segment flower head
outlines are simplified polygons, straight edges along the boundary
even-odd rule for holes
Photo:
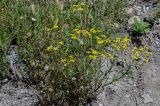
[[[46,50],[49,52],[50,51],[53,49],[53,46],[48,46]]]

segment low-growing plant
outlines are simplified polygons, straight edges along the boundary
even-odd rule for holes
[[[113,36],[107,32],[103,26],[103,18],[102,18],[94,14],[93,8],[96,4],[88,4],[88,1],[80,1],[82,2],[72,0],[65,3],[64,8],[57,7],[56,3],[49,2],[40,5],[33,2],[21,1],[13,0],[14,3],[12,3],[8,0],[3,0],[5,12],[3,17],[5,21],[3,24],[5,25],[3,32],[7,32],[11,36],[10,39],[17,38],[19,53],[20,57],[25,63],[28,69],[29,78],[33,80],[30,81],[37,83],[47,99],[47,103],[49,100],[53,104],[57,106],[64,105],[74,106],[78,106],[85,105],[88,98],[92,98],[99,94],[104,88],[106,86],[126,76],[127,75],[131,75],[133,66],[140,65],[144,63],[149,61],[148,58],[151,54],[147,51],[147,47],[143,47],[139,48],[131,46],[129,36],[125,35],[119,37]],[[122,58],[119,54],[124,55]]]
[[[149,32],[149,24],[146,23],[142,21],[134,21],[136,22],[132,24],[131,28],[131,32],[133,36],[141,36],[148,32]]]

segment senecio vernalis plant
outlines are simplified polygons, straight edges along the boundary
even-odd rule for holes
[[[45,74],[49,75],[44,86],[45,91],[51,93],[47,93],[49,97],[56,101],[63,100],[66,104],[66,102],[70,105],[76,104],[80,104],[84,102],[86,98],[93,97],[97,95],[104,87],[110,84],[127,75],[131,75],[131,70],[134,65],[138,66],[149,61],[148,58],[151,54],[150,52],[147,52],[147,46],[139,48],[130,46],[130,40],[127,35],[120,37],[111,38],[108,34],[101,34],[101,31],[94,28],[88,29],[76,28],[67,33],[67,36],[62,39],[54,44],[46,47],[45,53],[48,57],[49,61],[51,58],[51,62],[47,63],[49,70]],[[101,70],[104,60],[109,61],[105,69],[106,70]],[[118,57],[122,53],[127,53],[125,57]],[[114,73],[117,67],[119,68],[118,72]],[[108,77],[115,73],[112,78]],[[118,62],[121,62],[121,64],[117,65]]]
[[[93,27],[87,27],[87,28],[82,25],[83,21],[82,13],[85,9],[87,7],[84,3],[80,3],[80,4],[72,6],[70,10],[76,14],[81,14],[79,27],[78,25],[66,31],[62,29],[58,26],[54,26],[47,30],[49,34],[54,33],[58,38],[53,44],[49,44],[44,51],[45,54],[48,58],[47,65],[48,69],[45,73],[46,77],[45,84],[42,86],[47,95],[49,100],[53,100],[56,105],[64,104],[76,106],[81,105],[89,98],[93,98],[103,90],[105,86],[109,85],[123,77],[132,73],[133,66],[139,66],[149,61],[148,58],[151,54],[150,52],[147,52],[147,46],[139,48],[130,46],[130,40],[127,35],[123,35],[120,37],[116,37],[108,35],[104,31],[99,28]],[[63,31],[62,35],[58,35],[59,30]],[[102,66],[107,59],[107,63],[106,67]],[[124,54],[126,55],[120,58],[120,54]],[[118,71],[116,70],[118,67]]]
[[[52,102],[55,106],[80,106],[86,104],[87,100],[95,97],[108,85],[126,76],[127,75],[131,75],[133,67],[137,67],[149,61],[149,57],[151,54],[148,50],[147,46],[138,47],[134,47],[130,42],[130,38],[126,35],[122,35],[118,37],[108,33],[103,26],[103,20],[96,15],[93,8],[97,7],[92,4],[88,5],[89,4],[85,2],[67,3],[67,1],[65,6],[59,10],[54,4],[47,4],[46,8],[44,4],[38,5],[31,2],[31,6],[25,5],[23,0],[21,1],[16,1],[15,6],[11,2],[12,7],[17,9],[10,9],[11,13],[6,13],[6,20],[8,20],[5,25],[13,25],[14,32],[17,34],[18,33],[17,39],[19,46],[19,54],[22,59],[25,63],[29,71],[30,79],[33,79],[32,82],[38,82],[39,85],[48,101]],[[28,12],[32,9],[35,13]],[[16,18],[16,23],[11,21],[14,21]]]

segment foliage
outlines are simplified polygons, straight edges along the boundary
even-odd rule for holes
[[[151,55],[148,53],[146,48],[142,48],[130,47],[130,38],[126,35],[121,35],[120,37],[112,36],[114,31],[110,31],[112,28],[108,26],[113,26],[112,22],[120,22],[123,20],[122,15],[119,11],[123,10],[124,0],[106,0],[106,5],[103,1],[95,0],[92,1],[66,0],[65,3],[53,2],[47,0],[40,3],[35,1],[35,2],[29,0],[30,2],[23,0],[13,0],[12,3],[8,0],[2,0],[2,13],[1,18],[3,21],[1,31],[3,43],[1,44],[2,50],[2,57],[6,56],[10,44],[9,42],[16,37],[18,44],[19,54],[21,58],[25,63],[28,69],[29,78],[33,80],[30,81],[37,83],[43,91],[48,101],[52,101],[57,106],[66,104],[75,106],[82,105],[87,98],[96,96],[106,86],[122,78],[126,75],[130,75],[132,67],[141,60],[141,64],[148,61],[147,57]],[[134,31],[143,32],[146,27],[142,25],[139,31],[136,26]],[[104,10],[100,4],[104,4],[107,6]],[[110,9],[107,3],[114,4]],[[119,57],[123,54],[127,53],[127,56]],[[107,20],[107,29],[104,25]],[[105,63],[105,67],[101,66]]]
[[[139,36],[143,35],[148,32],[149,32],[149,25],[146,23],[142,21],[134,21],[136,22],[132,24],[131,29],[132,34],[139,34]]]

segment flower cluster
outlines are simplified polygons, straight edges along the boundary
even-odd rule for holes
[[[115,59],[115,57],[117,57],[119,52],[125,51],[129,49],[128,46],[128,45],[130,42],[129,36],[125,35],[121,37],[112,37],[107,34],[101,33],[103,32],[99,30],[94,28],[88,29],[79,28],[75,28],[68,33],[68,36],[61,41],[55,44],[57,46],[51,46],[53,45],[48,46],[46,50],[48,52],[53,52],[56,54],[57,52],[58,61],[60,61],[65,66],[71,63],[75,63],[73,62],[77,61],[75,60],[80,58],[78,54],[82,54],[89,59],[94,60],[96,60],[102,57],[104,58],[111,59]],[[130,58],[134,61],[141,60],[139,63],[140,64],[148,62],[148,61],[147,57],[151,56],[151,53],[146,51],[148,49],[146,46],[138,48],[136,47],[135,47],[130,51],[128,52],[131,52]],[[106,46],[110,48],[110,50],[106,50]],[[76,50],[74,49],[78,48],[80,49]],[[64,40],[66,42],[64,45]],[[65,45],[66,43],[67,44],[67,46]]]
[[[96,40],[97,44],[107,44],[111,43],[111,39],[105,35],[99,35],[101,36],[96,36]]]
[[[113,41],[111,45],[114,49],[115,47],[115,50],[119,51],[122,50],[127,49],[127,46],[130,41],[130,40],[126,34],[124,37],[120,38],[121,37],[116,37]]]
[[[58,29],[60,27],[58,25],[54,25],[52,28],[48,28],[47,31],[49,32],[55,29]]]
[[[83,10],[87,7],[86,4],[82,3],[78,3],[77,5],[72,5],[71,10],[74,11],[85,11]]]
[[[131,51],[131,57],[133,61],[135,61],[140,65],[144,63],[145,63],[149,62],[149,58],[152,54],[152,53],[147,51],[149,48],[146,46],[141,47],[137,48],[139,47],[133,47],[133,49]]]
[[[72,33],[70,33],[70,38],[73,40],[79,40],[79,39],[84,37],[91,38],[92,37],[92,33],[89,31],[85,29],[73,29]]]
[[[101,57],[106,57],[110,59],[113,59],[115,57],[110,53],[102,51],[100,51],[90,48],[90,50],[85,53],[87,53],[89,58],[95,60],[98,56]]]
[[[75,57],[71,55],[67,58],[61,58],[60,60],[62,64],[66,66],[68,64],[74,63],[75,61]]]
[[[59,51],[60,47],[65,44],[63,43],[65,42],[61,41],[57,43],[57,46],[53,46],[51,45],[47,47],[46,51],[49,52],[54,51],[55,52]]]

